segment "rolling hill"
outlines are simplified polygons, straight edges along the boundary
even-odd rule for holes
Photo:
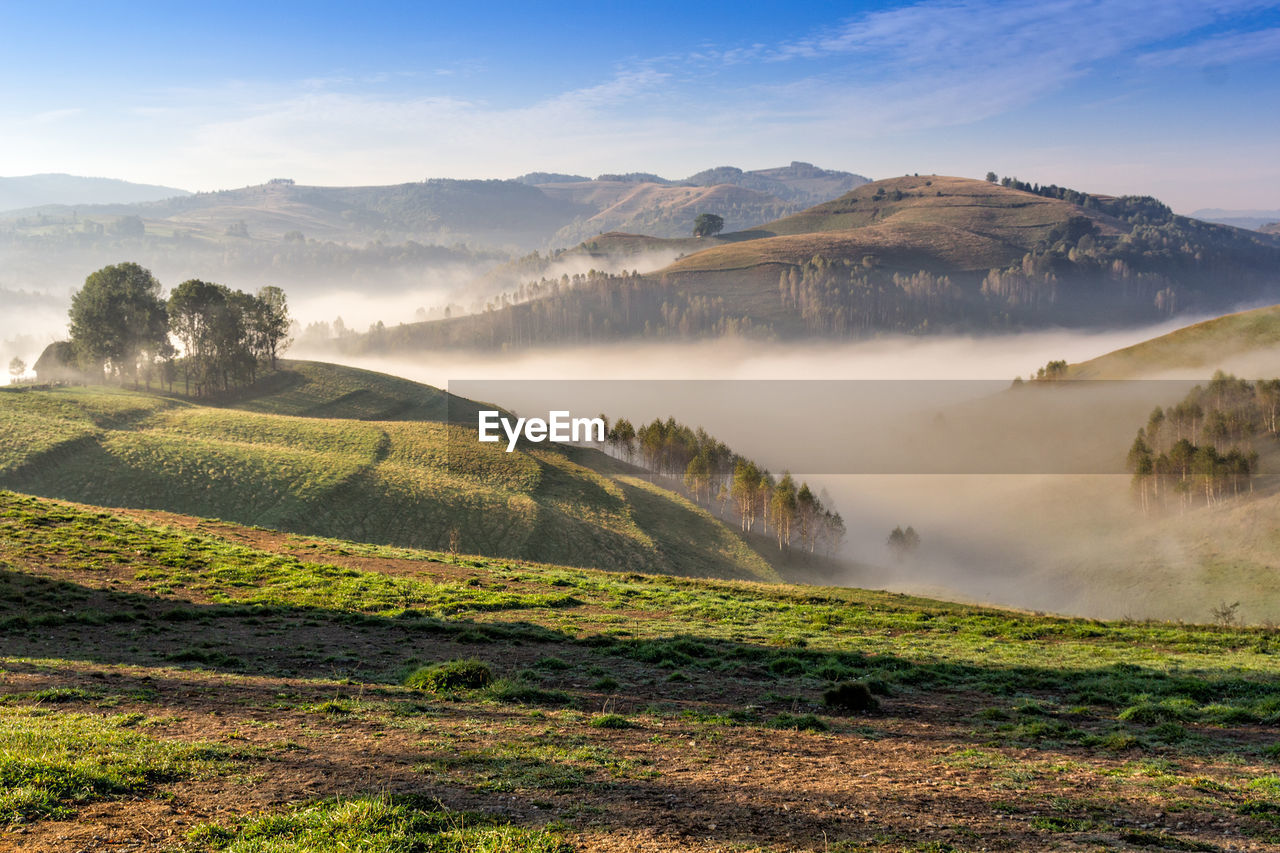
[[[190,195],[186,190],[162,186],[135,183],[116,179],[74,176],[66,174],[51,173],[16,177],[0,177],[0,212],[52,205],[100,205],[105,204],[122,205]]]
[[[493,556],[690,575],[774,579],[785,562],[760,541],[747,541],[703,509],[645,479],[640,471],[594,450],[547,444],[512,453],[474,441],[475,404],[426,386],[378,374],[311,362],[285,362],[281,371],[251,396],[219,408],[161,395],[103,387],[0,392],[0,418],[6,425],[0,444],[0,485],[33,493],[106,505],[168,510],[309,534],[412,547],[457,548]],[[811,573],[819,561],[807,561],[805,571]]]
[[[512,306],[483,315],[399,327],[378,342],[356,339],[346,342],[353,351],[467,346],[525,346],[635,337],[691,337],[742,334],[784,338],[865,336],[888,332],[988,332],[1056,324],[1080,327],[1149,322],[1183,312],[1224,310],[1243,301],[1279,297],[1280,238],[1181,217],[1153,198],[1101,196],[1010,181],[1008,185],[943,176],[910,176],[869,183],[835,200],[754,228],[703,241],[675,241],[611,233],[584,244],[687,252],[666,267],[638,276],[590,275],[568,282],[545,281],[526,289]]]
[[[729,231],[744,230],[808,205],[833,199],[869,181],[852,173],[820,169],[808,163],[794,162],[786,167],[749,171],[727,166],[705,170],[678,182],[645,175],[604,175],[593,180],[565,175],[525,176],[518,180],[534,183],[548,195],[595,207],[596,214],[560,229],[554,242],[565,246],[607,232],[638,232],[658,238],[680,238],[688,235],[693,218],[704,212],[722,216]]]
[[[1068,367],[1068,379],[1128,379],[1150,377],[1208,378],[1218,368],[1256,379],[1280,375],[1280,304],[1222,316],[1185,327],[1155,338]]]
[[[661,238],[677,238],[687,236],[698,213],[710,213],[722,216],[728,229],[740,230],[781,215],[795,207],[772,195],[728,184],[705,186],[668,185],[597,180],[588,182],[560,183],[541,185],[540,189],[552,198],[572,202],[599,211],[584,219],[577,220],[556,232],[553,242],[559,245],[570,245],[611,231],[638,232]]]
[[[659,236],[684,236],[699,212],[723,214],[732,228],[746,227],[791,212],[815,197],[831,198],[866,179],[847,173],[826,171],[803,163],[794,165],[752,174],[729,168],[700,174],[725,173],[726,180],[715,184],[686,182],[676,185],[651,175],[604,176],[596,180],[565,180],[574,176],[532,174],[515,180],[467,180],[437,179],[387,186],[341,187],[305,186],[283,178],[256,186],[192,194],[177,190],[65,176],[0,179],[0,208],[9,227],[24,233],[72,217],[81,243],[92,234],[90,222],[109,230],[122,218],[138,217],[148,234],[179,234],[196,239],[280,243],[286,236],[353,244],[412,240],[448,244],[463,241],[483,247],[539,249],[572,245],[597,234],[613,230],[641,230]],[[4,181],[14,182],[7,196]]]

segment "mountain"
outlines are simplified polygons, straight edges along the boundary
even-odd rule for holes
[[[476,404],[427,386],[380,374],[315,362],[282,362],[282,370],[248,395],[225,405],[203,405],[170,396],[103,387],[0,391],[0,487],[51,497],[225,519],[289,532],[408,547],[457,548],[491,556],[682,575],[774,580],[792,559],[807,576],[829,561],[782,555],[763,538],[749,540],[702,508],[651,481],[639,470],[593,449],[558,445],[530,445],[512,452],[475,441]]]
[[[300,232],[305,238],[364,241],[374,236],[391,240],[431,237],[482,240],[494,245],[541,243],[562,223],[587,212],[584,208],[553,199],[533,187],[513,181],[442,179],[388,186],[342,187],[303,186],[283,179],[256,186],[196,194],[147,203],[90,207],[80,211],[82,216],[138,216],[145,222],[163,223],[168,229],[181,228],[199,235],[221,237],[231,229],[237,237],[278,241],[291,232]]]
[[[1236,210],[1214,209],[1201,209],[1190,214],[1194,218],[1252,230],[1261,230],[1265,225],[1280,222],[1280,210]]]
[[[434,180],[387,186],[339,187],[306,186],[281,178],[262,185],[194,194],[155,188],[150,194],[80,197],[75,193],[16,196],[0,228],[17,238],[37,237],[46,242],[55,237],[79,249],[97,237],[150,235],[215,243],[238,251],[263,243],[330,241],[351,245],[415,242],[506,249],[541,249],[571,246],[601,233],[623,230],[674,238],[688,235],[699,212],[723,215],[730,230],[750,227],[800,209],[799,198],[833,198],[860,177],[796,163],[782,169],[732,175],[719,184],[676,183],[648,173],[603,175],[595,179],[554,173],[530,173],[514,180]],[[63,176],[35,176],[81,181]]]
[[[1263,233],[1276,235],[1280,235],[1280,222],[1272,222],[1262,226],[1258,229]]]
[[[846,172],[824,170],[807,163],[793,162],[790,166],[748,172],[729,166],[705,170],[678,182],[647,173],[599,176],[593,181],[558,174],[536,185],[549,195],[595,208],[595,214],[560,229],[553,243],[568,245],[608,232],[636,232],[655,237],[672,239],[689,236],[693,221],[699,213],[712,213],[724,217],[726,230],[735,231],[750,228],[813,204],[835,198],[869,181],[864,177]],[[519,178],[532,182],[536,174]]]
[[[396,328],[377,345],[393,349],[581,342],[633,336],[694,337],[739,334],[792,338],[865,336],[884,332],[989,331],[1050,325],[1091,326],[1149,322],[1184,312],[1222,310],[1245,301],[1279,297],[1280,238],[1177,216],[1154,198],[1099,196],[1061,188],[933,176],[910,176],[866,184],[837,199],[748,230],[695,241],[630,238],[632,245],[686,253],[666,267],[646,274],[607,275],[598,269],[570,280],[540,280],[522,289],[510,307],[488,314]],[[627,244],[626,236],[611,234],[586,243]]]
[[[1280,375],[1280,304],[1234,313],[1184,327],[1158,337],[1070,366],[1067,376],[1074,379],[1127,379],[1157,376],[1207,378],[1216,370],[1222,369],[1252,378],[1269,378]]]
[[[686,178],[683,183],[704,186],[728,184],[771,195],[789,203],[804,205],[811,205],[835,198],[869,182],[870,178],[847,172],[821,169],[809,163],[794,161],[788,166],[750,171],[728,166],[709,169]]]
[[[689,237],[695,219],[702,212],[722,216],[729,231],[745,229],[789,212],[793,206],[769,194],[728,184],[697,186],[659,184],[649,181],[594,180],[589,182],[545,184],[538,187],[550,197],[597,211],[561,228],[552,240],[559,245],[571,245],[607,232],[637,232],[661,238]]]
[[[0,177],[0,212],[49,205],[66,205],[73,206],[107,204],[129,204],[190,195],[187,191],[175,188],[137,183],[108,178],[76,176],[58,173],[49,173],[17,177]]]

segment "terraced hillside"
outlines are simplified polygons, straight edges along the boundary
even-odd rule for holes
[[[639,471],[591,449],[551,446],[513,452],[474,441],[474,405],[432,388],[370,372],[306,362],[287,362],[265,390],[231,405],[207,406],[172,397],[116,389],[86,388],[0,391],[0,484],[27,492],[112,506],[160,509],[295,532],[414,547],[459,548],[474,553],[676,574],[766,579],[777,578],[769,548],[755,547],[700,507],[642,478]]]
[[[0,849],[39,853],[102,849],[317,853],[357,850],[594,853],[678,851],[1179,850],[1271,850],[1280,846],[1280,771],[1275,734],[1280,698],[1275,628],[1071,620],[855,590],[688,580],[361,545],[146,511],[108,511],[0,491]]]

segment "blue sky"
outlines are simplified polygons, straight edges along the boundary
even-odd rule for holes
[[[316,184],[391,183],[433,177],[509,177],[535,170],[580,173],[643,170],[678,178],[717,164],[759,169],[796,159],[879,177],[918,171],[980,176],[988,170],[1099,191],[1156,194],[1184,212],[1200,207],[1280,209],[1280,0],[1162,0],[1158,2],[927,0],[918,3],[646,4],[416,3],[0,4],[0,175],[54,171],[107,176],[207,190],[285,177]]]

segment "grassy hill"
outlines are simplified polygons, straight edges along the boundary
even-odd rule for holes
[[[734,270],[762,264],[801,264],[815,256],[860,260],[867,255],[875,256],[880,264],[907,272],[923,269],[935,272],[974,271],[1002,267],[1020,258],[1075,216],[1085,216],[1105,235],[1114,236],[1122,232],[1119,224],[1109,217],[1085,212],[1075,205],[983,181],[943,176],[919,176],[883,180],[861,186],[839,198],[753,229],[761,239],[708,249],[674,263],[667,272]]]
[[[697,505],[640,478],[637,470],[590,449],[550,446],[507,454],[502,447],[474,442],[475,404],[408,381],[327,364],[286,361],[285,368],[251,396],[216,406],[122,389],[78,388],[0,391],[0,484],[27,492],[106,505],[159,509],[303,533],[414,547],[460,547],[474,553],[634,570],[717,577],[776,578],[787,561],[765,548],[757,548]]]
[[[1280,374],[1280,304],[1227,315],[1188,326],[1149,340],[1068,367],[1068,377],[1080,379],[1125,379],[1167,375],[1207,378],[1217,369],[1225,369],[1253,377],[1266,378]]]
[[[162,513],[112,511],[0,491],[0,773],[0,843],[33,851],[94,848],[104,839],[129,848],[332,853],[346,849],[591,852],[595,851],[834,850],[1269,849],[1279,843],[1280,785],[1274,732],[1280,701],[1275,629],[1065,619],[874,592],[624,574],[320,539]]]

